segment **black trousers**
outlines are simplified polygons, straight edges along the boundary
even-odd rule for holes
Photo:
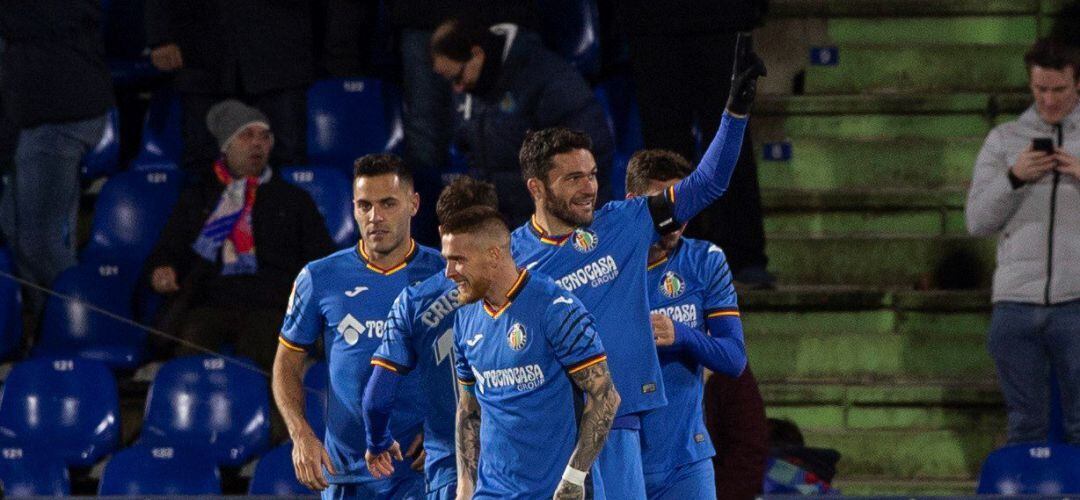
[[[672,150],[693,161],[699,157],[692,129],[696,122],[702,135],[702,153],[717,132],[729,92],[736,34],[732,33],[678,35],[637,35],[628,37],[646,147]],[[688,236],[708,240],[723,248],[733,271],[749,267],[765,267],[767,262],[757,170],[748,128],[740,157],[725,195],[692,220],[687,231]]]

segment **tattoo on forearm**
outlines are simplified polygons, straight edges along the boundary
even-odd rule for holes
[[[592,465],[605,443],[620,401],[620,398],[614,387],[606,361],[602,362],[571,375],[574,382],[586,395],[585,405],[579,426],[578,441],[569,463],[573,468],[586,472]]]
[[[456,415],[456,451],[459,480],[465,480],[474,485],[477,477],[480,448],[480,427],[481,417],[479,403],[473,395],[463,392],[459,398]]]

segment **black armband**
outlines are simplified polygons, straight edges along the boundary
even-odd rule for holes
[[[658,234],[663,235],[667,235],[679,229],[680,225],[675,219],[674,212],[674,203],[663,193],[648,197],[648,205],[651,216],[653,220],[654,227]]]

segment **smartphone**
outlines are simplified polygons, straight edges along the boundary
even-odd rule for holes
[[[1032,141],[1032,149],[1036,151],[1041,151],[1047,154],[1054,154],[1055,150],[1054,146],[1054,142],[1052,138],[1034,138]]]

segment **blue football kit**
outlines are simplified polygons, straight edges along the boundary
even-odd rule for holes
[[[361,394],[372,369],[370,361],[385,333],[387,315],[396,296],[406,287],[441,271],[445,265],[437,251],[409,242],[409,250],[405,259],[398,265],[385,269],[370,263],[363,245],[339,251],[305,266],[296,279],[280,336],[281,344],[290,349],[306,352],[322,337],[329,369],[329,382],[326,415],[325,447],[338,474],[332,475],[324,471],[332,487],[323,493],[326,498],[342,497],[345,490],[364,498],[401,498],[404,490],[423,489],[423,479],[402,462],[390,480],[375,480],[367,470],[364,460],[366,444],[362,414]],[[422,414],[418,405],[420,391],[418,381],[410,377],[402,385],[403,403],[395,408],[392,429],[393,436],[407,447],[421,430]]]
[[[384,340],[372,358],[371,363],[400,375],[409,375],[417,377],[422,390],[421,407],[424,417],[425,474],[428,494],[444,490],[452,490],[456,482],[455,443],[455,413],[457,384],[453,375],[453,321],[459,304],[456,284],[441,272],[418,284],[404,289],[395,301],[389,315]],[[374,429],[369,428],[369,443],[384,443],[388,436],[373,436]]]
[[[622,401],[610,436],[599,461],[606,483],[607,494],[613,498],[640,498],[644,496],[644,481],[640,459],[640,414],[667,405],[663,379],[650,325],[646,277],[649,246],[663,234],[673,231],[723,194],[739,156],[747,118],[736,118],[725,112],[718,131],[695,171],[660,195],[609,202],[596,211],[593,222],[564,235],[548,235],[534,220],[513,231],[512,254],[518,264],[552,277],[560,287],[575,294],[597,321],[596,328],[606,347],[613,379]]]
[[[507,302],[497,309],[483,300],[460,307],[455,318],[454,342],[457,379],[478,401],[481,412],[478,475],[474,499],[525,499],[552,498],[576,445],[582,397],[569,375],[607,360],[604,348],[594,328],[594,320],[576,297],[556,286],[550,279],[523,270],[507,295]],[[605,498],[595,464],[587,476],[585,486],[587,498]]]
[[[670,254],[648,265],[648,287],[651,312],[669,317],[677,325],[674,345],[657,348],[669,404],[644,415],[642,419],[642,459],[648,498],[677,500],[714,499],[716,495],[711,458],[715,452],[705,426],[703,411],[703,371],[705,366],[718,373],[737,377],[747,364],[737,301],[731,273],[722,250],[709,242],[683,238]]]

